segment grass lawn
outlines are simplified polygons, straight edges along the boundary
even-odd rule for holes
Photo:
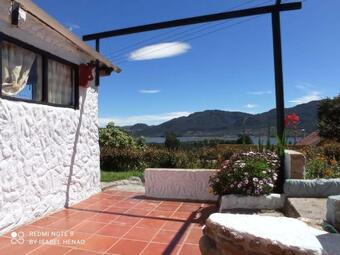
[[[101,181],[104,182],[110,182],[115,181],[128,179],[133,176],[139,177],[142,178],[143,176],[143,172],[139,171],[127,171],[121,172],[105,171],[101,170]]]

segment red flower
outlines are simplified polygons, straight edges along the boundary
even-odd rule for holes
[[[297,114],[293,113],[294,114],[290,114],[286,116],[285,121],[285,126],[288,127],[293,127],[299,124],[300,120],[300,118]]]

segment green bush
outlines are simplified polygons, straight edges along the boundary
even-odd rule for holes
[[[325,178],[340,178],[340,143],[332,143],[326,142],[318,146],[310,146],[304,147],[300,150],[306,157],[306,179]]]
[[[326,160],[315,158],[316,159],[311,159],[307,161],[306,168],[306,179],[325,178],[340,178],[340,166],[339,162],[335,161],[331,161],[329,164]]]
[[[101,148],[101,158],[100,162],[102,170],[109,171],[144,171],[146,165],[143,159],[143,151],[135,149],[120,149],[107,147]]]
[[[332,98],[334,99],[329,99],[329,98],[322,101],[321,102],[318,111],[318,117],[319,121],[318,124],[319,132],[320,136],[329,139],[334,139],[340,142],[340,94],[339,96]]]
[[[258,196],[264,194],[268,194],[273,191],[277,178],[280,165],[279,157],[274,152],[266,152],[262,153],[258,152],[247,152],[249,153],[234,154],[229,160],[224,162],[220,171],[210,178],[210,185],[214,194],[218,195],[233,194],[251,195]]]
[[[252,145],[220,144],[215,146],[186,149],[168,150],[167,148],[158,146],[149,146],[141,148],[133,146],[132,148],[117,148],[110,146],[101,146],[101,166],[102,170],[120,171],[143,170],[146,168],[197,168],[216,169],[220,167],[222,162],[230,158],[235,153],[239,153],[257,150],[257,145]]]
[[[117,127],[115,127],[113,122],[109,122],[105,128],[100,128],[99,131],[99,142],[100,146],[102,146],[119,149],[142,149],[146,146],[144,141],[142,140],[144,139],[136,139],[131,136],[125,131]]]

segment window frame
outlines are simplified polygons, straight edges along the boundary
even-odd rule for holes
[[[0,32],[0,98],[14,101],[18,101],[37,104],[52,106],[57,107],[68,108],[79,109],[79,66],[76,64],[59,57],[48,52],[26,43],[18,39],[12,37]],[[41,55],[42,59],[42,101],[37,101],[26,99],[19,98],[8,96],[2,94],[2,46],[4,41],[14,44],[19,47],[29,50],[37,54]],[[48,61],[49,59],[53,60],[65,65],[70,66],[74,75],[74,85],[72,91],[74,95],[74,101],[72,105],[67,105],[51,103],[48,100]]]

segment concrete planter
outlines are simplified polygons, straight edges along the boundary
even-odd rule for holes
[[[213,194],[209,193],[209,178],[218,170],[208,169],[174,169],[154,168],[150,168],[145,170],[145,192],[146,196],[155,198],[170,199],[195,200],[196,201],[217,201],[217,197]]]
[[[274,210],[283,209],[285,201],[285,196],[280,194],[274,194],[259,196],[252,196],[236,195],[233,194],[229,195],[225,195],[221,197],[219,205],[219,213],[227,210],[238,209],[263,209]]]

